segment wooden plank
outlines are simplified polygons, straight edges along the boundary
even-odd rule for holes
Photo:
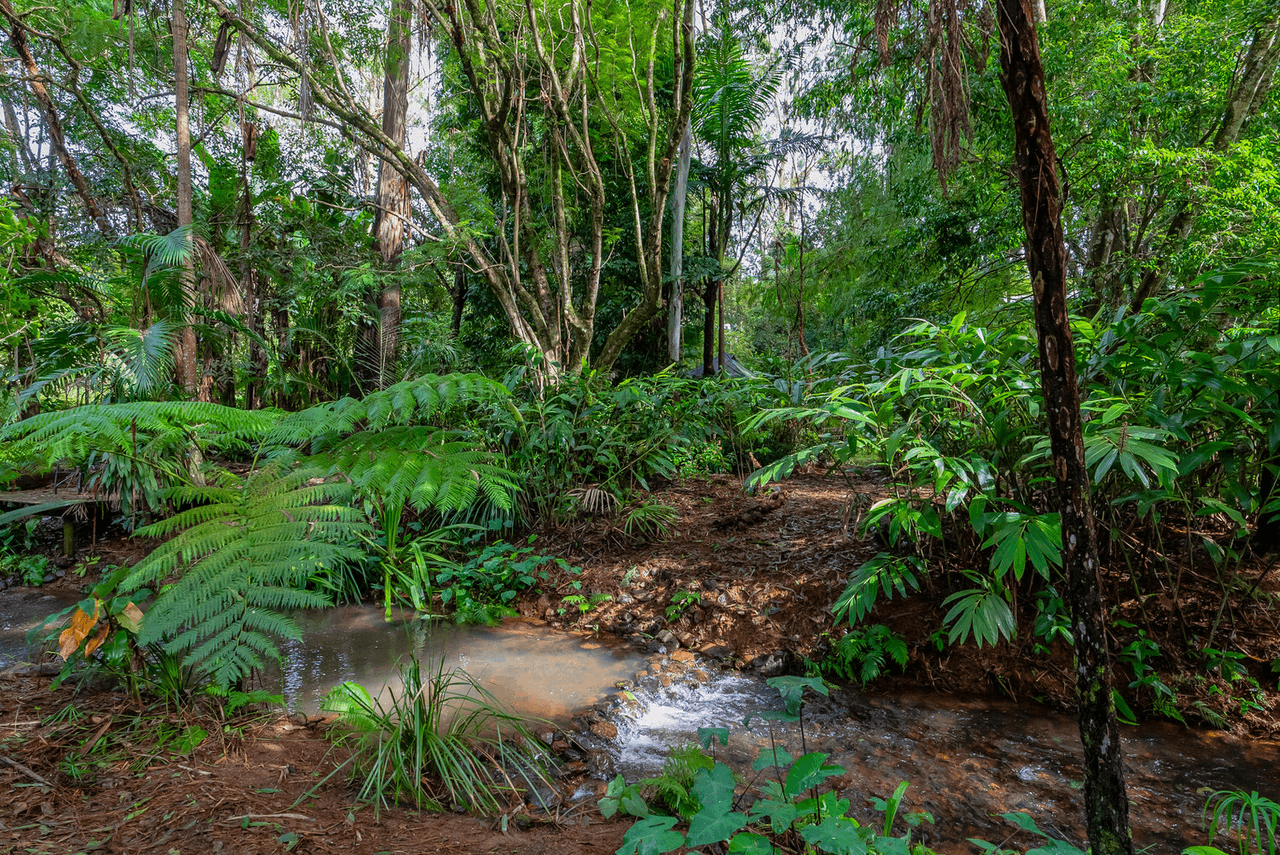
[[[63,491],[55,492],[51,487],[37,490],[27,490],[0,492],[0,504],[6,503],[24,505],[30,505],[49,504],[57,502],[66,505],[75,504],[90,503],[104,500],[91,493],[78,493],[70,491]]]

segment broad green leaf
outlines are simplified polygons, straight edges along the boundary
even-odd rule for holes
[[[637,822],[625,833],[622,846],[616,851],[616,855],[658,855],[675,850],[684,844],[684,835],[672,830],[677,821],[676,817],[660,816],[649,816]]]
[[[789,798],[793,798],[830,777],[841,775],[846,771],[840,765],[827,765],[825,761],[829,755],[815,752],[804,755],[795,761],[787,775],[784,792]]]
[[[831,855],[865,855],[869,850],[859,828],[850,818],[827,816],[820,824],[801,827],[801,835],[806,842]]]
[[[769,841],[767,837],[755,833],[745,832],[736,835],[729,841],[728,852],[733,853],[742,853],[742,855],[777,855],[778,851]]]

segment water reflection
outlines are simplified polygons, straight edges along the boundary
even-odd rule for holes
[[[398,665],[416,651],[424,668],[435,669],[443,656],[444,667],[463,669],[514,713],[565,722],[571,715],[605,696],[618,681],[631,678],[641,660],[631,649],[513,619],[495,627],[465,627],[413,619],[411,614],[389,624],[375,608],[350,606],[301,614],[297,619],[304,633],[301,641],[283,643],[284,670],[274,676],[290,709],[315,715],[326,692],[347,680],[359,682],[384,701],[401,687]],[[273,676],[268,675],[266,685],[271,688]]]

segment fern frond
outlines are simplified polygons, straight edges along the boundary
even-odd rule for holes
[[[459,406],[472,405],[509,398],[510,391],[500,383],[476,374],[430,375],[397,383],[383,390],[372,393],[361,400],[346,398],[285,416],[267,438],[273,442],[297,446],[309,445],[313,453],[331,448],[342,439],[357,431],[378,432],[388,428],[425,424],[442,411]]]
[[[338,444],[329,458],[337,471],[346,476],[362,493],[375,496],[388,505],[411,504],[420,510],[434,509],[443,513],[455,513],[467,509],[481,496],[502,510],[512,507],[517,486],[514,474],[496,462],[494,456],[466,441],[455,431],[422,426],[388,428],[376,433],[358,433]]]
[[[143,620],[139,641],[144,644],[159,642],[220,689],[228,689],[267,659],[278,657],[274,638],[299,638],[298,628],[282,611],[326,605],[322,596],[302,589],[309,575],[319,569],[358,559],[361,552],[352,546],[367,529],[358,511],[340,502],[349,495],[350,485],[333,482],[316,484],[310,470],[286,471],[274,465],[255,470],[236,487],[183,488],[184,501],[208,501],[139,531],[147,537],[174,534],[134,567],[122,586],[125,591],[157,584],[176,571],[180,577],[162,592]]]
[[[127,457],[154,457],[189,441],[188,437],[199,436],[207,447],[259,439],[271,429],[279,419],[279,412],[266,410],[248,412],[211,403],[195,402],[147,402],[95,404],[36,415],[0,428],[0,446],[5,448],[4,457],[36,457],[52,463],[65,458],[80,463],[92,452],[121,455]]]

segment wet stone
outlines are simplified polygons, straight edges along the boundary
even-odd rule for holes
[[[591,734],[599,738],[612,741],[616,739],[618,735],[618,730],[615,724],[605,721],[599,721],[592,724],[590,731]]]
[[[670,653],[669,658],[674,662],[687,664],[693,662],[695,658],[694,654],[688,650],[675,650]]]

